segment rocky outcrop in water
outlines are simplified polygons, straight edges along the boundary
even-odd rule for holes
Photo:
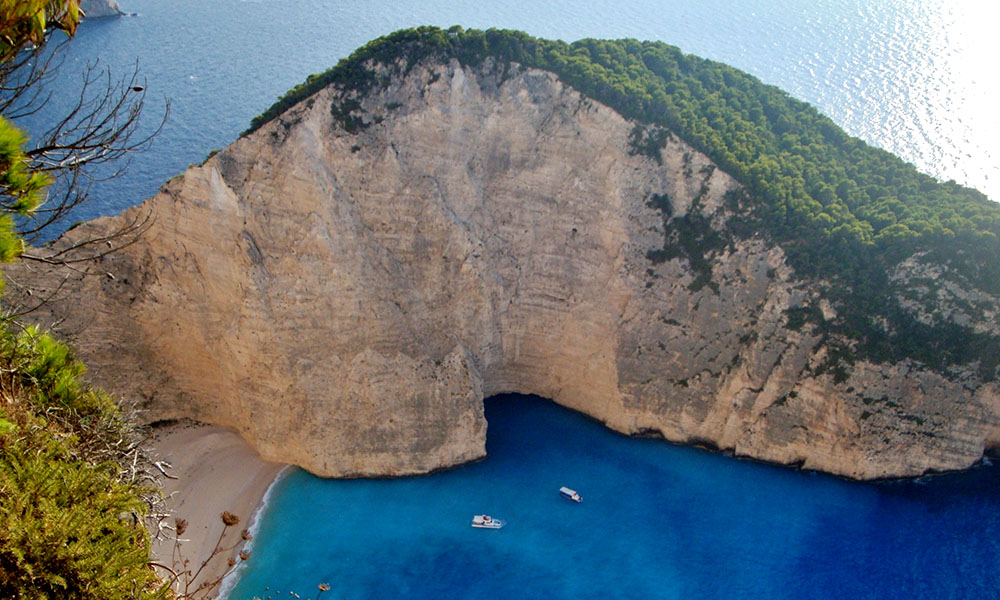
[[[913,361],[884,364],[860,361],[837,373],[828,368],[828,349],[814,324],[791,323],[789,309],[817,306],[828,319],[837,311],[787,265],[783,250],[763,237],[728,235],[743,198],[738,182],[669,133],[656,154],[636,150],[636,125],[538,70],[496,68],[490,60],[476,68],[423,62],[366,94],[331,86],[164,186],[159,195],[121,216],[83,224],[57,243],[67,245],[149,211],[155,223],[139,242],[103,259],[85,278],[56,267],[33,274],[61,292],[40,317],[70,337],[99,384],[142,405],[150,420],[189,417],[237,429],[267,459],[292,462],[325,476],[400,475],[447,467],[484,456],[486,429],[481,399],[504,391],[537,394],[590,415],[618,431],[719,448],[733,454],[860,478],[903,476],[968,467],[1000,443],[1000,389],[968,372],[942,374]],[[725,236],[723,249],[700,255],[694,245],[675,251],[683,239]],[[977,302],[998,306],[995,298],[976,297]],[[927,276],[917,260],[909,267]]]
[[[86,18],[93,19],[121,16],[125,14],[120,8],[117,0],[82,0],[79,5],[84,12]]]

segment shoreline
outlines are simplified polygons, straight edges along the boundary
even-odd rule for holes
[[[266,494],[288,465],[263,460],[238,434],[228,429],[184,420],[154,428],[148,445],[154,458],[170,465],[161,481],[167,516],[163,522],[164,532],[157,538],[154,530],[150,550],[151,560],[179,571],[179,559],[174,554],[175,547],[173,533],[175,518],[187,520],[187,527],[180,539],[179,547],[184,559],[189,561],[188,569],[195,573],[211,555],[225,528],[221,518],[223,511],[239,516],[239,522],[226,530],[220,545],[231,550],[220,553],[206,565],[188,587],[191,592],[204,582],[215,583],[211,598],[219,595],[223,578],[233,571],[226,562],[243,548],[242,531],[253,531]]]
[[[243,545],[243,549],[253,552],[256,544],[256,537],[260,527],[260,516],[270,502],[270,498],[275,486],[288,474],[294,469],[295,465],[288,464],[282,467],[266,490],[262,498],[252,513],[247,526],[252,538]],[[235,567],[226,571],[222,576],[214,596],[218,598],[229,598],[229,595],[238,582],[245,567],[244,561],[240,561]]]

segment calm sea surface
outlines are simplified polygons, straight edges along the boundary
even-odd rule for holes
[[[261,521],[254,556],[232,596],[315,597],[317,583],[331,583],[329,598],[1000,598],[1000,472],[993,467],[919,483],[865,485],[744,462],[655,442],[625,439],[548,402],[503,397],[488,404],[488,460],[445,473],[396,481],[322,481],[295,471],[276,485]],[[138,62],[148,90],[147,127],[153,127],[168,97],[172,106],[166,127],[147,153],[135,156],[127,177],[93,185],[92,203],[75,216],[80,219],[115,213],[152,195],[163,181],[227,144],[284,91],[378,35],[421,24],[516,28],[537,36],[570,41],[584,37],[658,39],[741,68],[817,106],[854,135],[896,153],[928,173],[975,187],[1000,201],[1000,68],[1000,11],[993,3],[968,1],[752,0],[608,0],[547,2],[243,0],[119,0],[135,17],[86,23],[71,44],[49,109],[23,125],[36,129],[72,98],[83,66],[98,60],[118,75],[129,74]],[[501,532],[468,528],[471,515],[482,510],[511,521]],[[581,506],[559,499],[555,489],[564,484],[576,487],[586,496]]]
[[[77,219],[113,214],[152,195],[164,181],[236,139],[254,117],[309,74],[323,71],[367,41],[401,28],[423,25],[514,28],[541,37],[571,41],[585,37],[659,39],[694,54],[732,64],[813,104],[853,134],[893,152],[942,180],[955,179],[1000,201],[1000,68],[996,68],[1000,52],[1000,5],[981,0],[613,0],[524,2],[465,0],[119,0],[123,8],[139,16],[85,23],[71,45],[53,103],[34,120],[39,124],[76,96],[73,92],[84,65],[98,60],[118,75],[130,74],[138,63],[148,87],[147,125],[158,123],[165,98],[171,101],[170,121],[149,152],[134,157],[129,176],[93,186],[93,204],[78,213]]]
[[[297,470],[273,487],[251,557],[231,599],[315,597],[318,583],[330,583],[332,599],[445,599],[720,599],[997,598],[1000,576],[1000,470],[992,467],[915,483],[863,484],[744,461],[651,440],[636,440],[617,435],[578,414],[539,398],[504,396],[487,401],[488,459],[445,473],[399,480],[322,480]],[[507,519],[508,525],[499,531],[470,528],[471,515],[483,512]],[[577,489],[585,500],[577,505],[558,496],[561,484]]]

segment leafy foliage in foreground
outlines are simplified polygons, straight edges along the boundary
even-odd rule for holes
[[[79,382],[83,368],[66,346],[32,327],[16,335],[5,329],[0,334],[0,540],[0,598],[113,600],[166,598],[167,591],[149,565],[149,541],[143,519],[147,511],[143,488],[129,474],[128,464],[123,464],[130,444],[130,426],[108,396]]]
[[[20,236],[16,233],[15,218],[31,217],[45,201],[45,190],[52,178],[45,172],[31,168],[25,150],[27,136],[0,114],[0,261],[10,261],[19,256],[23,248]],[[0,76],[4,65],[17,62],[16,58],[24,49],[43,45],[50,31],[57,28],[72,36],[81,18],[77,0],[0,0]],[[17,95],[15,88],[3,77],[4,83],[0,92],[0,105],[8,109],[11,95]]]
[[[841,316],[834,323],[811,319],[826,335],[859,341],[839,354],[842,359],[898,360],[909,356],[938,369],[979,361],[980,376],[996,378],[1000,340],[962,327],[921,323],[890,299],[892,269],[904,259],[920,252],[926,261],[946,265],[963,286],[1000,294],[1000,206],[979,192],[950,182],[942,184],[895,156],[850,136],[811,106],[730,66],[690,55],[662,42],[584,39],[573,43],[537,39],[517,31],[421,28],[400,31],[368,43],[329,71],[311,76],[250,123],[249,133],[275,118],[296,103],[332,83],[363,93],[385,83],[385,75],[372,68],[376,63],[407,71],[420,60],[455,60],[474,67],[491,58],[505,70],[510,62],[551,71],[582,93],[650,127],[634,135],[635,140],[656,140],[657,127],[667,127],[742,183],[750,195],[738,228],[750,234],[763,233],[781,245],[799,276],[822,279]],[[722,248],[705,246],[701,253],[708,256]],[[637,147],[633,149],[644,154],[656,149]]]
[[[7,314],[0,316],[0,599],[132,600],[166,598],[169,592],[149,566],[149,540],[143,519],[156,492],[140,484],[142,468],[131,425],[108,396],[81,383],[83,368],[67,346],[31,327],[14,334]],[[30,114],[45,102],[45,72],[50,63],[40,55],[52,32],[59,29],[72,37],[81,16],[77,0],[0,0],[0,133],[0,262],[24,258],[24,235],[37,234],[85,197],[68,195],[53,203],[48,186],[61,174],[75,180],[83,163],[113,158],[120,141],[128,138],[138,115],[135,104],[82,100],[41,146],[27,150],[27,137],[5,117]],[[125,144],[120,152],[136,147]]]

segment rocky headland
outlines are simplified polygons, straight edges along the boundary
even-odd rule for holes
[[[474,66],[455,59],[424,59],[408,65],[370,63],[383,85],[365,90],[330,84],[164,186],[156,196],[122,215],[81,224],[55,243],[66,247],[149,215],[151,225],[137,242],[106,256],[85,274],[63,265],[13,265],[10,280],[26,267],[56,295],[32,316],[56,328],[74,344],[96,383],[143,406],[149,420],[188,418],[234,428],[267,460],[294,463],[322,476],[392,476],[427,472],[483,457],[486,450],[482,398],[502,392],[534,393],[594,417],[617,431],[706,446],[742,456],[863,479],[905,476],[969,467],[1000,442],[1000,386],[970,365],[941,368],[912,359],[878,360],[863,357],[831,367],[832,338],[822,331],[841,311],[818,280],[796,274],[784,246],[764,235],[738,233],[749,195],[741,183],[667,129],[653,137],[656,152],[636,151],[637,123],[572,89],[551,72],[488,59]],[[995,334],[996,325],[969,317],[970,304],[996,315],[997,298],[979,289],[948,284],[940,291],[926,287],[944,269],[915,254],[891,275],[914,292],[898,302],[920,315],[930,299],[948,309],[925,315]],[[725,239],[701,254],[672,252],[684,223],[703,223],[699,236]]]
[[[115,0],[83,0],[78,4],[84,13],[86,18],[93,19],[121,16],[125,14],[120,8],[119,3]]]

